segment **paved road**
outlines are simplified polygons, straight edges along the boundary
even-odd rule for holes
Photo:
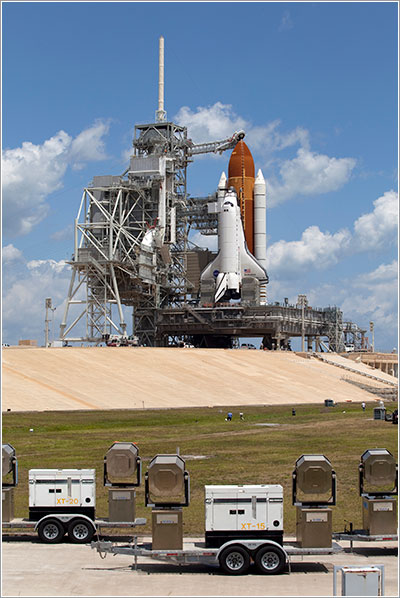
[[[2,544],[2,596],[200,596],[333,596],[333,565],[353,565],[362,566],[382,563],[385,567],[385,596],[398,596],[397,553],[394,543],[375,543],[375,547],[357,542],[353,554],[347,551],[348,542],[340,542],[346,551],[336,555],[314,557],[308,556],[292,564],[292,572],[270,577],[261,575],[254,571],[244,577],[231,577],[223,575],[219,569],[196,565],[183,567],[180,574],[178,566],[141,560],[137,571],[132,570],[133,557],[122,555],[108,555],[103,561],[97,552],[86,545],[73,545],[67,541],[57,545],[46,545],[28,537],[13,538],[5,537]]]

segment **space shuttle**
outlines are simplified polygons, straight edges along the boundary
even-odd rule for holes
[[[217,202],[208,205],[209,212],[218,214],[218,255],[201,273],[201,288],[202,304],[211,300],[215,303],[232,299],[240,299],[253,305],[266,304],[266,287],[268,280],[266,269],[266,186],[261,170],[254,176],[254,161],[246,144],[241,140],[235,147],[231,156],[228,169],[228,180],[223,172],[218,185]]]

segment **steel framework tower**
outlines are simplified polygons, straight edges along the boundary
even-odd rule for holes
[[[186,275],[189,227],[191,222],[189,216],[193,202],[187,196],[187,166],[193,155],[210,152],[221,152],[233,148],[244,135],[243,131],[236,132],[228,139],[195,145],[187,136],[187,129],[166,120],[163,98],[164,78],[163,38],[160,38],[160,53],[159,100],[155,123],[136,125],[133,143],[134,151],[127,169],[121,176],[95,176],[91,186],[84,189],[75,225],[74,253],[71,262],[72,274],[63,318],[60,328],[60,339],[66,342],[85,342],[98,344],[111,334],[127,337],[127,326],[123,306],[133,307],[134,332],[139,338],[140,344],[150,346],[155,345],[156,309],[177,306],[185,303],[192,287]],[[72,316],[72,309],[77,307],[78,311]]]

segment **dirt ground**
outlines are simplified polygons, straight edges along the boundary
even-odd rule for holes
[[[126,555],[108,555],[103,561],[96,550],[92,550],[89,545],[74,545],[66,542],[56,545],[47,545],[26,537],[10,538],[2,543],[2,596],[295,596],[333,596],[333,565],[346,566],[357,566],[384,565],[385,596],[398,596],[397,551],[393,542],[375,543],[374,547],[365,543],[355,543],[353,552],[349,553],[348,542],[340,542],[346,551],[335,555],[298,557],[291,564],[291,571],[275,576],[263,576],[252,569],[248,575],[237,577],[225,576],[219,568],[197,564],[183,567],[139,558],[138,571],[133,570],[133,557]],[[341,574],[337,573],[337,581],[340,595]]]
[[[337,356],[346,365],[359,370],[360,374],[310,358],[306,359],[292,352],[275,352],[251,350],[110,347],[52,348],[8,347],[2,352],[3,386],[2,410],[18,411],[96,409],[165,408],[262,404],[266,405],[320,403],[331,397],[335,402],[354,401],[376,401],[377,397],[356,384],[393,389],[386,381],[397,382],[396,378],[363,364],[358,364]],[[363,376],[362,372],[379,376],[379,381]]]

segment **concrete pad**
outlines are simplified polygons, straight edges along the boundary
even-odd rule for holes
[[[104,409],[122,409],[221,406],[323,403],[324,399],[331,398],[336,402],[353,401],[377,401],[376,397],[367,391],[347,382],[344,378],[379,388],[390,388],[387,383],[368,379],[357,373],[352,373],[314,358],[305,359],[291,352],[279,352],[207,349],[108,347],[56,348],[8,347],[2,352],[3,372],[3,410],[22,411]]]
[[[356,543],[354,553],[346,552],[335,555],[297,557],[297,561],[292,563],[292,571],[276,576],[263,576],[253,570],[247,575],[239,577],[226,576],[218,568],[199,565],[183,566],[180,570],[178,566],[140,559],[138,571],[132,570],[133,557],[124,555],[110,555],[104,560],[88,545],[74,545],[66,542],[56,545],[45,545],[31,538],[3,540],[2,549],[2,596],[295,596],[332,596],[333,586],[333,565],[368,566],[381,563],[385,568],[385,596],[398,596],[397,560],[394,543]],[[341,546],[348,546],[347,542],[341,542]]]

